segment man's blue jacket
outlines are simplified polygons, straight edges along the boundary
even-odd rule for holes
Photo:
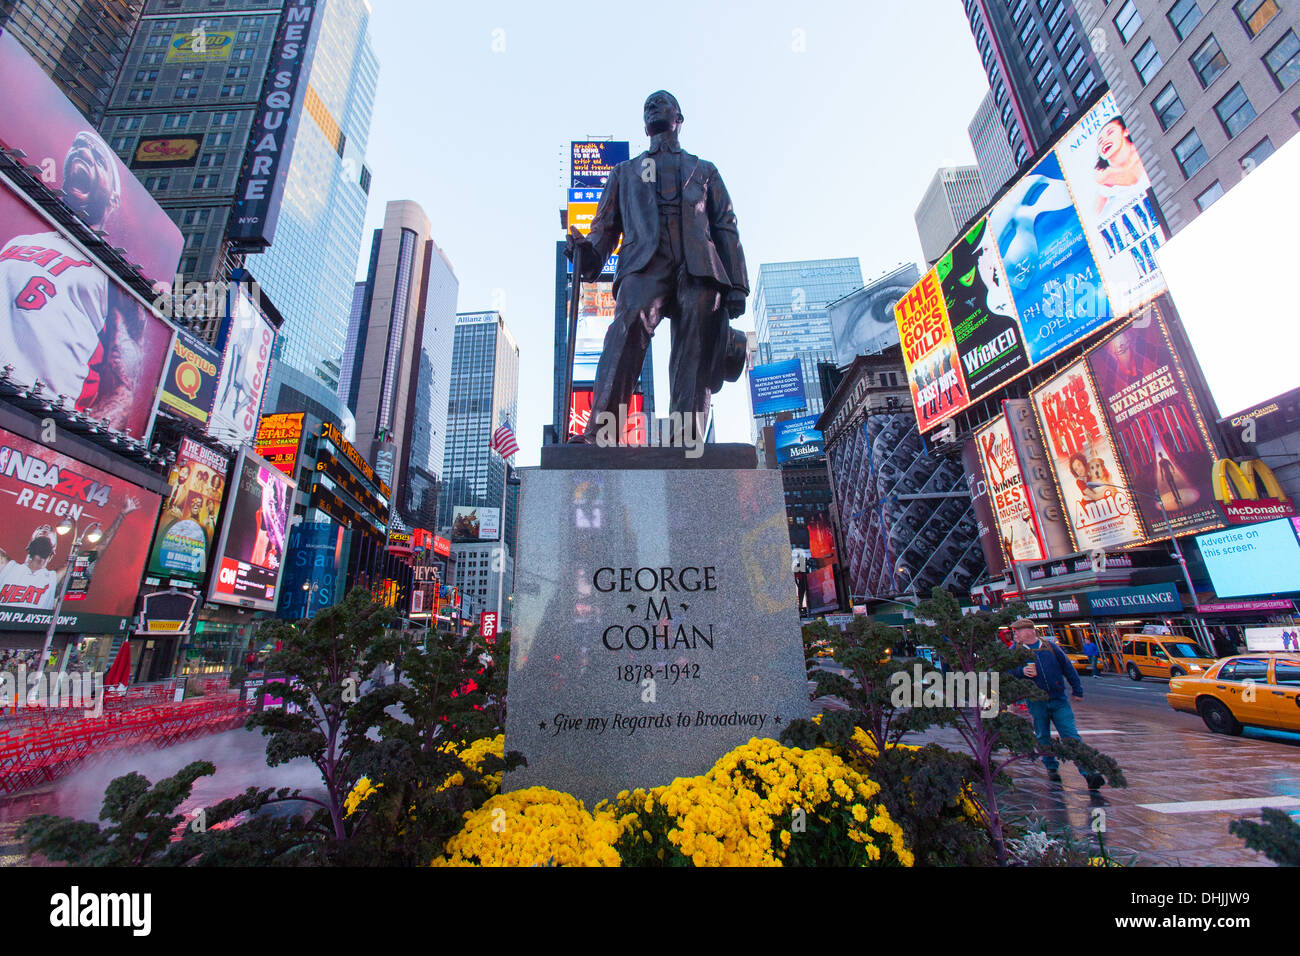
[[[1064,699],[1066,681],[1069,681],[1074,696],[1083,697],[1083,688],[1073,665],[1058,644],[1040,638],[1037,645],[1021,645],[1033,654],[1033,661],[1037,668],[1037,675],[1031,679],[1053,700]],[[1008,671],[1013,677],[1024,678],[1024,664]]]

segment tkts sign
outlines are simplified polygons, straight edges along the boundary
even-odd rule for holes
[[[1245,524],[1293,516],[1295,512],[1292,500],[1285,496],[1279,483],[1270,469],[1259,459],[1248,459],[1239,464],[1229,459],[1215,461],[1212,471],[1212,482],[1216,497],[1221,504],[1229,522],[1233,524]]]

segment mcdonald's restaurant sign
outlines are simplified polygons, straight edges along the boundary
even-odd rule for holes
[[[1285,496],[1279,483],[1268,466],[1258,459],[1247,459],[1239,463],[1229,459],[1215,461],[1212,470],[1212,484],[1216,495],[1230,524],[1245,524],[1293,516],[1295,512],[1293,502]]]

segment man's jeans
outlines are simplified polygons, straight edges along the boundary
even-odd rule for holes
[[[1035,735],[1040,746],[1045,748],[1051,745],[1051,726],[1054,722],[1061,739],[1081,739],[1076,728],[1074,715],[1069,701],[1065,698],[1044,700],[1025,701],[1033,720]],[[1042,758],[1045,767],[1050,771],[1057,771],[1059,764],[1058,759],[1053,755],[1048,754]]]

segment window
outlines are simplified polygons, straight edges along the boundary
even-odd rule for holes
[[[132,103],[148,102],[152,97],[152,89],[145,88],[143,89],[133,89],[128,91],[127,102]]]
[[[218,132],[210,135],[208,141],[210,146],[217,147],[229,145],[230,139],[230,132]]]
[[[252,59],[255,51],[250,48],[242,48],[233,52],[231,58],[237,60]]]
[[[1044,98],[1044,106],[1049,109],[1055,105],[1061,94],[1061,88],[1059,83],[1054,83],[1052,87]]]
[[[1213,80],[1227,69],[1228,63],[1215,38],[1212,34],[1206,40],[1191,57],[1191,64],[1203,87],[1208,87]]]
[[[1281,40],[1268,51],[1264,58],[1264,62],[1280,90],[1285,90],[1300,77],[1300,42],[1294,30],[1288,30]]]
[[[1224,190],[1220,182],[1217,179],[1210,187],[1197,196],[1195,200],[1198,207],[1201,211],[1205,210],[1224,194]]]
[[[140,83],[156,81],[158,77],[158,70],[138,70],[135,75],[135,81]]]
[[[1240,682],[1248,680],[1262,682],[1267,680],[1268,663],[1266,659],[1241,658],[1223,665],[1217,676],[1217,680]]]
[[[1027,55],[1027,61],[1031,68],[1042,54],[1044,47],[1043,42],[1041,38],[1036,38],[1033,46]]]
[[[1239,0],[1233,6],[1248,35],[1254,37],[1268,24],[1279,11],[1278,4],[1273,0]]]
[[[229,85],[221,87],[221,97],[242,96],[244,93],[244,85],[241,84],[237,85]]]
[[[177,87],[174,92],[174,98],[179,99],[190,99],[197,98],[198,94],[198,86],[192,86],[190,87]]]
[[[211,126],[230,126],[235,124],[237,119],[237,113],[233,112],[221,112],[213,115]]]
[[[1045,61],[1035,78],[1035,83],[1038,89],[1042,89],[1052,72],[1052,65],[1050,61]]]
[[[218,153],[210,153],[203,156],[199,163],[200,167],[206,168],[223,166],[225,158],[224,154]]]
[[[1189,178],[1207,163],[1209,157],[1197,132],[1193,130],[1174,147],[1174,154],[1185,177]]]
[[[1272,154],[1275,150],[1270,138],[1265,137],[1242,158],[1241,165],[1245,173],[1249,173]]]
[[[195,189],[214,188],[219,184],[219,177],[216,173],[215,174],[201,175],[195,177],[193,185]]]
[[[133,137],[127,136],[116,136],[111,138],[109,146],[115,151],[121,151],[128,148],[133,141]]]
[[[1073,79],[1074,75],[1082,64],[1085,58],[1085,53],[1081,45],[1074,50],[1065,65],[1065,71],[1067,78]]]
[[[1185,114],[1185,109],[1172,83],[1170,83],[1153,99],[1152,106],[1162,130],[1166,131],[1180,118]]]
[[[249,76],[250,67],[246,65],[245,66],[229,67],[226,72],[226,78],[240,78]]]
[[[1056,7],[1050,16],[1047,22],[1047,29],[1049,34],[1054,31],[1065,13],[1065,7],[1064,3],[1058,3]]]
[[[260,37],[260,31],[254,30],[249,30],[247,31],[241,31],[238,35],[238,39],[242,42],[257,42]]]
[[[1203,14],[1195,0],[1177,0],[1168,14],[1168,18],[1175,32],[1180,40],[1185,39],[1190,32],[1202,18]]]
[[[1064,51],[1067,49],[1076,36],[1073,24],[1067,24],[1066,28],[1056,42],[1055,46],[1058,56],[1063,56]]]
[[[1093,88],[1096,82],[1095,76],[1092,70],[1088,70],[1085,75],[1076,86],[1074,91],[1076,100],[1083,100]]]
[[[203,68],[186,68],[181,70],[180,80],[184,81],[197,80],[201,80],[204,72]]]
[[[170,177],[166,176],[157,177],[155,176],[145,177],[144,184],[146,189],[151,191],[165,189],[170,185]]]
[[[117,129],[123,131],[135,130],[140,128],[142,120],[142,116],[130,116],[118,118]]]
[[[189,121],[189,114],[169,114],[163,124],[163,129],[178,129],[187,128]]]
[[[1274,664],[1275,674],[1274,685],[1300,685],[1300,665],[1291,662],[1275,659]]]
[[[1142,19],[1132,0],[1126,0],[1114,20],[1117,29],[1123,42],[1127,43],[1133,36],[1142,23]]]
[[[1019,35],[1020,45],[1023,48],[1034,31],[1036,26],[1036,21],[1031,15],[1028,19],[1021,30]]]
[[[1144,84],[1148,84],[1163,65],[1161,57],[1152,40],[1148,39],[1139,50],[1133,60],[1133,64],[1138,75]]]
[[[1233,138],[1256,117],[1256,112],[1240,84],[1236,84],[1225,97],[1216,104],[1215,110],[1229,138]]]

